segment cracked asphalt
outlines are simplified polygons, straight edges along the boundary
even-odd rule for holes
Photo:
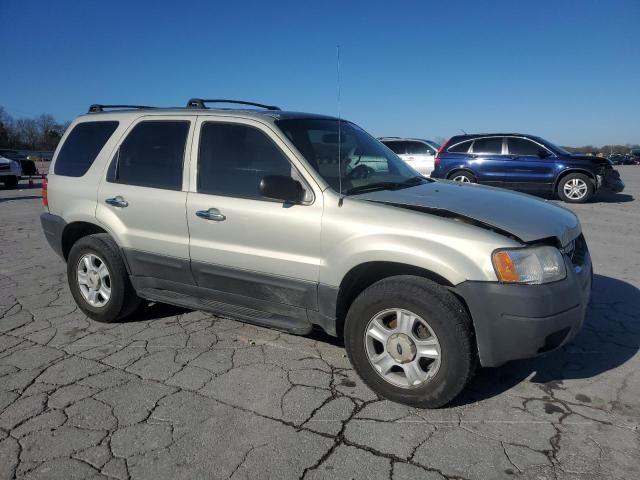
[[[602,201],[571,207],[581,219],[595,265],[593,296],[585,328],[572,344],[545,357],[515,362],[496,369],[481,369],[465,393],[450,407],[437,410],[418,410],[381,400],[356,377],[339,342],[321,334],[305,337],[289,335],[201,312],[152,304],[125,323],[103,325],[87,319],[74,304],[67,285],[64,264],[47,245],[37,217],[42,210],[39,189],[0,190],[0,478],[69,479],[241,479],[245,478],[312,479],[621,479],[640,478],[640,355],[640,203],[633,198],[640,189],[640,167],[619,167],[627,186],[626,193],[599,197]]]

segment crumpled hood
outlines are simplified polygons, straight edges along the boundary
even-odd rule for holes
[[[563,247],[581,233],[580,224],[575,214],[569,210],[529,195],[497,188],[445,181],[437,181],[413,187],[397,190],[388,190],[365,193],[352,197],[365,200],[393,205],[442,216],[465,217],[500,231],[506,232],[527,243],[547,238],[557,238]]]

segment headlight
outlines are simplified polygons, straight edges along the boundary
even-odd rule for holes
[[[498,279],[504,283],[542,284],[564,279],[566,275],[565,263],[562,255],[557,248],[550,246],[540,246],[526,248],[497,250],[493,254],[493,263]]]

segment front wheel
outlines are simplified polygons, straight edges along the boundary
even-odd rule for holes
[[[477,183],[477,179],[470,173],[465,171],[458,171],[449,175],[449,179],[457,182],[464,183]]]
[[[471,322],[464,308],[452,294],[432,281],[416,276],[395,276],[379,281],[360,294],[350,307],[345,324],[345,343],[348,355],[356,372],[370,388],[383,397],[393,401],[421,408],[437,408],[447,404],[462,391],[472,376],[475,368],[476,360]]]
[[[588,201],[593,195],[595,189],[593,181],[586,175],[578,173],[571,173],[562,178],[558,184],[557,191],[559,198],[563,201],[569,203],[583,203]]]
[[[89,317],[97,321],[109,323],[124,318],[136,310],[140,304],[141,300],[136,294],[131,284],[117,245],[108,234],[97,234],[84,237],[77,241],[71,249],[67,262],[67,275],[71,293],[80,309]]]

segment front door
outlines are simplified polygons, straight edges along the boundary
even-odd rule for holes
[[[551,188],[555,178],[555,155],[544,147],[526,138],[520,137],[507,137],[508,153],[514,174],[513,179],[514,186],[523,190],[537,190],[545,186]]]
[[[322,211],[322,192],[316,187],[316,191],[302,178],[292,160],[292,153],[269,127],[255,121],[203,116],[198,119],[192,150],[191,184],[187,200],[187,216],[190,235],[190,252],[193,274],[198,286],[263,301],[313,309],[318,308],[316,291],[319,275],[320,228]],[[306,193],[304,204],[290,205],[261,196],[259,192],[260,179],[267,175],[291,176],[302,183]]]
[[[194,283],[189,268],[189,236],[185,209],[187,196],[186,189],[187,182],[183,175],[189,155],[187,147],[193,122],[189,117],[150,117],[143,117],[132,125],[115,151],[104,180],[99,187],[96,217],[116,238],[124,253],[132,275],[143,277],[159,278],[184,283]]]

